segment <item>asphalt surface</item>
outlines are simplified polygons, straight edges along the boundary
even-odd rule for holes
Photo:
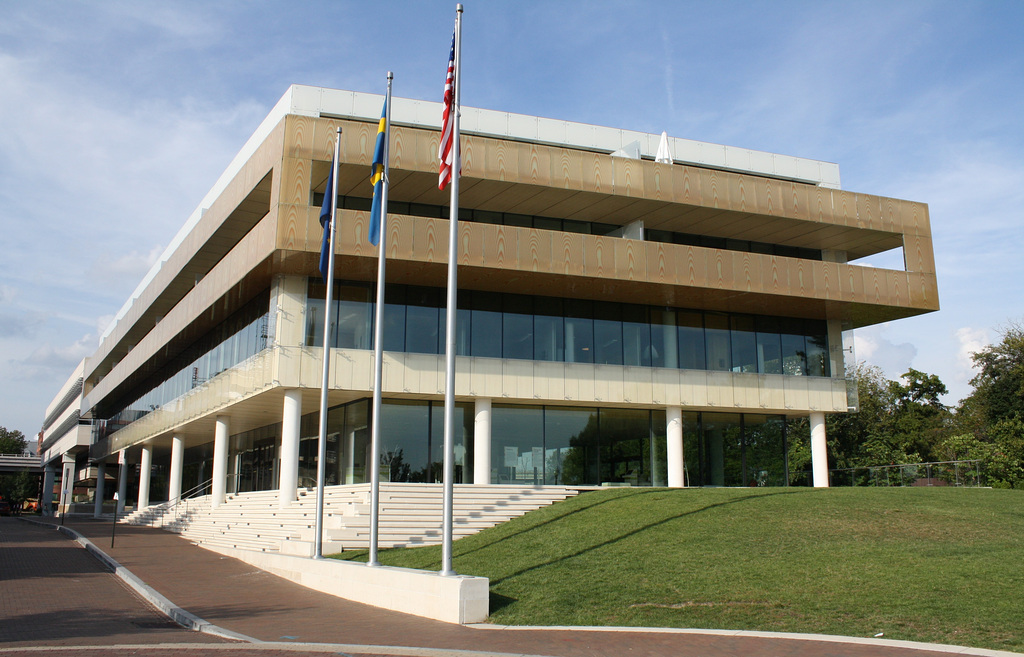
[[[84,537],[148,588],[208,624],[203,632],[183,628],[155,608],[76,541],[55,529],[55,523],[0,517],[0,657],[54,655],[85,657],[140,655],[159,657],[260,657],[320,655],[364,655],[492,657],[512,655],[541,655],[553,657],[870,657],[938,657],[953,654],[1008,655],[1012,653],[867,639],[727,632],[679,631],[631,628],[625,631],[585,628],[506,628],[495,626],[459,626],[375,608],[312,591],[241,562],[198,547],[179,536],[156,529],[119,525],[111,548],[111,523],[69,517],[65,525]]]

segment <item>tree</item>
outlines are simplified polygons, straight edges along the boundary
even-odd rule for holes
[[[1012,322],[1003,332],[999,343],[988,346],[971,356],[979,372],[971,381],[975,389],[970,396],[960,402],[953,424],[955,435],[942,444],[948,454],[984,461],[984,477],[986,486],[1024,488],[1024,325]]]
[[[981,371],[970,381],[976,390],[972,395],[976,400],[989,424],[994,425],[1001,421],[1017,417],[1024,417],[1024,324],[1012,323],[1003,331],[1001,341],[997,344],[988,346],[972,355],[975,366]]]
[[[27,441],[23,433],[18,430],[9,430],[4,427],[0,426],[0,454],[21,454],[25,452],[27,445]]]
[[[38,492],[39,484],[39,476],[25,471],[15,473],[0,475],[0,499],[4,499],[19,509],[26,499],[35,497]]]
[[[951,414],[939,398],[948,391],[938,376],[910,369],[897,381],[888,380],[879,368],[862,362],[854,365],[851,371],[858,384],[859,412],[829,415],[827,419],[827,432],[830,465],[835,468],[845,468],[921,462],[935,459],[937,445],[947,436]],[[794,457],[800,457],[791,450],[791,467]]]

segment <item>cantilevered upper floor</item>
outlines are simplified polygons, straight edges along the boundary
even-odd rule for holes
[[[460,289],[500,292],[826,321],[848,329],[938,310],[937,288],[927,205],[921,203],[840,190],[837,165],[681,139],[672,139],[673,164],[655,162],[656,135],[463,107],[459,253]],[[265,293],[270,306],[263,334],[269,345],[303,347],[303,331],[285,327],[270,290],[276,275],[316,277],[321,234],[318,216],[337,129],[342,128],[337,251],[347,280],[373,281],[377,249],[367,243],[370,165],[382,96],[293,85],[275,107],[196,210],[111,325],[84,371],[84,412],[129,394],[177,354]],[[387,247],[389,283],[442,287],[447,263],[447,193],[437,189],[440,104],[395,98],[393,107]],[[902,248],[905,267],[897,270],[857,265],[858,258]]]

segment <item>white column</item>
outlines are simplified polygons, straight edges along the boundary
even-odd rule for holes
[[[211,507],[216,508],[225,501],[226,497],[229,420],[229,416],[217,416],[215,427],[212,480],[211,487]]]
[[[667,427],[667,474],[668,486],[678,488],[686,486],[684,473],[685,469],[683,438],[682,407],[668,407],[666,411]]]
[[[103,500],[105,492],[106,463],[101,461],[97,465],[96,485],[94,489],[94,517],[97,518],[101,517]]]
[[[46,464],[44,471],[43,489],[41,503],[42,515],[49,516],[53,515],[52,500],[52,495],[55,479],[55,467],[51,464]]]
[[[474,447],[474,471],[473,484],[478,485],[490,485],[491,463],[491,413],[492,403],[490,398],[477,398],[475,402]]]
[[[121,450],[119,454],[119,476],[118,499],[116,507],[116,515],[124,514],[127,492],[127,481],[128,477],[127,458],[125,450]]]
[[[823,412],[811,412],[809,417],[811,432],[811,450],[813,483],[813,487],[829,487],[829,473],[827,455],[827,442],[825,416]]]
[[[66,455],[63,458],[62,470],[61,491],[59,503],[62,514],[68,514],[72,500],[74,477],[74,470],[75,462],[73,458]]]
[[[281,441],[281,462],[279,496],[279,508],[285,508],[297,498],[301,414],[301,390],[287,390],[284,395],[283,406]]]
[[[143,509],[149,506],[149,502],[150,482],[152,466],[152,445],[143,445],[142,448],[140,462],[140,472],[137,509]]]
[[[168,501],[173,503],[179,499],[181,495],[183,463],[184,439],[182,435],[176,434],[172,436],[171,445],[171,453],[168,488]]]

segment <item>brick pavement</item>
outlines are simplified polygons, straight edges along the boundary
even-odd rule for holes
[[[112,643],[219,642],[223,640],[188,631],[173,623],[140,598],[77,544],[55,531],[10,518],[0,518],[0,647],[37,645],[42,641],[52,645],[104,645]]]
[[[112,652],[108,650],[102,654],[192,655],[230,655],[234,657],[312,654],[351,654],[441,655],[454,651],[582,657],[630,656],[715,657],[871,657],[882,655],[897,657],[938,657],[949,652],[874,644],[735,635],[641,631],[622,632],[577,630],[485,629],[452,625],[355,603],[312,591],[238,561],[197,547],[179,536],[150,528],[119,526],[114,547],[110,548],[110,523],[69,518],[68,526],[78,531],[130,571],[179,606],[220,627],[263,641],[288,645],[213,645],[163,649],[153,646],[140,652]],[[35,642],[21,638],[25,645],[46,645],[54,642],[45,616],[37,616],[33,625],[40,634]],[[135,643],[115,633],[117,621],[111,617],[110,643]],[[88,619],[94,612],[87,601],[78,609]],[[71,546],[78,545],[53,531],[51,535]],[[56,572],[58,581],[66,578],[67,572]],[[61,618],[56,609],[51,617]]]

